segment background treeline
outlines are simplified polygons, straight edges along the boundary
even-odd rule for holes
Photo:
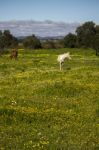
[[[75,47],[79,48],[83,47],[84,48],[92,48],[96,50],[96,54],[98,55],[99,47],[99,25],[95,25],[95,23],[93,22],[85,22],[85,23],[77,28],[75,34],[70,33],[64,37],[64,43],[65,47],[73,48],[77,48]]]
[[[75,33],[76,34],[70,33],[63,38],[62,39],[48,40],[41,40],[37,37],[34,35],[28,36],[24,38],[20,39],[17,38],[13,36],[10,32],[11,31],[6,30],[4,31],[0,31],[0,52],[2,53],[7,51],[7,49],[12,48],[16,48],[14,47],[21,48],[38,49],[44,48],[44,49],[61,48],[65,47],[68,48],[82,48],[80,47],[87,48],[92,48],[96,50],[96,55],[98,55],[99,53],[99,25],[97,25],[92,21],[88,21],[90,22],[86,22],[80,26],[76,29]]]

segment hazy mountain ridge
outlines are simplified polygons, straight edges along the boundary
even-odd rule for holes
[[[75,33],[76,28],[81,24],[77,23],[70,23],[60,22],[56,22],[48,20],[44,21],[35,21],[32,20],[28,21],[4,21],[0,22],[0,30],[10,30],[10,31],[13,35],[17,37],[22,36],[26,36],[34,34],[37,36],[44,37],[54,37],[63,36],[69,33],[69,32],[74,33]]]

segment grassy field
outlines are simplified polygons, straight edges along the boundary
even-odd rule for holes
[[[18,60],[11,60],[8,54],[4,55],[0,57],[0,150],[99,150],[99,57],[95,56],[95,50],[79,49],[58,49],[56,50],[40,50],[28,51],[21,50],[19,51]],[[63,53],[69,51],[71,52],[72,60],[65,62],[64,66],[64,70],[60,71],[59,69],[59,65],[57,62],[57,58],[58,54]]]

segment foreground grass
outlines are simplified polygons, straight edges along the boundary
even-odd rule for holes
[[[47,150],[98,150],[99,148],[99,139],[98,141],[99,133],[99,58],[95,56],[94,51],[92,50],[83,50],[75,49],[71,50],[67,49],[63,49],[59,50],[48,50],[24,51],[20,50],[18,60],[16,61],[9,59],[9,55],[5,55],[0,58],[0,146],[1,150],[27,150],[25,149],[32,150],[38,149]],[[72,61],[65,62],[63,71],[59,71],[59,66],[56,61],[57,55],[66,51],[70,51],[72,56]]]

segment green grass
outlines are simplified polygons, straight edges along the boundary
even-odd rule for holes
[[[99,150],[99,58],[95,56],[94,50],[80,49],[58,49],[56,50],[36,50],[32,51],[28,50],[19,50],[18,60],[11,60],[8,54],[4,55],[0,57],[0,150],[65,150]],[[70,51],[72,56],[72,61],[66,61],[62,71],[59,70],[59,65],[57,62],[57,58],[58,54]]]

